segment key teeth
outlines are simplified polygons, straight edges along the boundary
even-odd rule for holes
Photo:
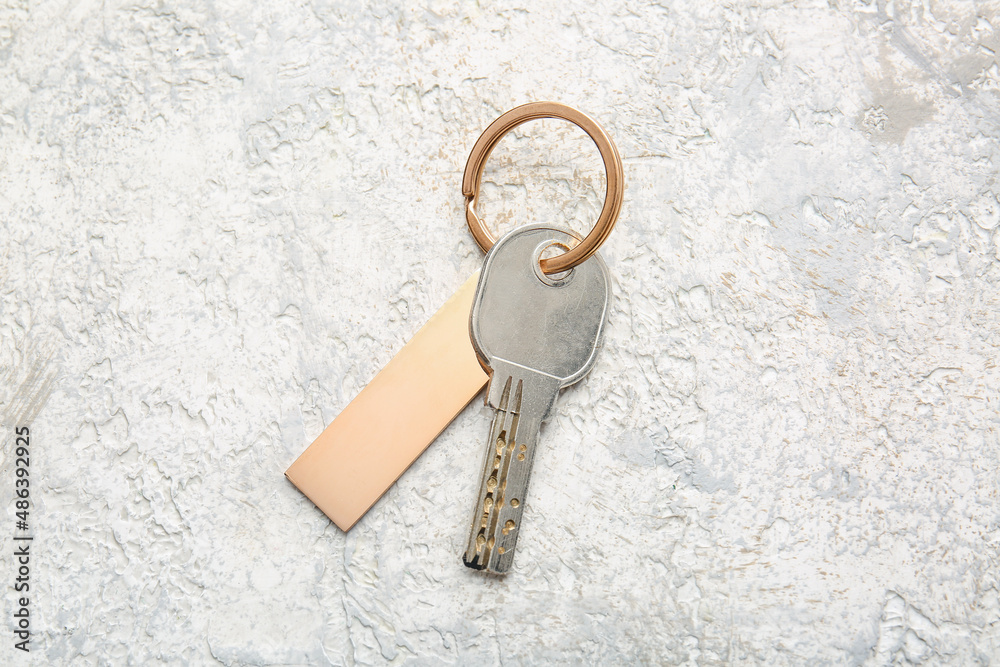
[[[522,505],[530,474],[530,470],[539,428],[559,389],[557,378],[537,375],[525,380],[522,368],[500,362],[491,377],[488,404],[496,410],[491,428],[469,540],[463,559],[465,567],[495,575],[505,575],[512,566],[521,520]]]

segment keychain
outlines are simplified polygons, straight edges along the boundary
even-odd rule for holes
[[[573,108],[552,101],[520,105],[496,119],[473,146],[463,179],[467,223],[479,246],[488,253],[481,273],[471,276],[285,472],[286,477],[344,531],[349,530],[490,380],[486,401],[495,411],[465,561],[467,566],[503,574],[512,562],[537,435],[560,390],[584,377],[593,365],[610,304],[610,278],[603,260],[594,254],[613,229],[622,204],[624,171],[615,144],[595,121]],[[605,201],[597,223],[582,241],[568,232],[545,225],[522,226],[496,241],[477,216],[475,208],[486,160],[505,134],[522,123],[540,118],[560,118],[576,124],[595,140],[608,174]],[[541,254],[552,245],[566,252],[545,259]]]

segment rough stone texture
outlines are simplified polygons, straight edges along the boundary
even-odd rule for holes
[[[388,3],[46,2],[8,1],[0,11],[0,364],[4,374],[3,551],[13,549],[13,424],[30,423],[33,432],[34,650],[18,664],[541,664],[1000,664],[1000,295],[1000,4],[993,2],[666,2],[436,2],[415,11]],[[591,377],[565,393],[543,434],[513,573],[501,580],[464,569],[460,559],[489,416],[478,401],[465,411],[358,526],[343,535],[281,476],[286,467],[482,260],[463,223],[460,178],[468,151],[481,130],[503,110],[534,99],[559,99],[595,115],[619,144],[629,186],[619,225],[603,250],[617,282],[607,346]],[[507,138],[489,165],[482,212],[496,229],[547,220],[585,230],[602,204],[603,176],[595,149],[577,129],[546,120]],[[14,593],[7,587],[2,607],[8,628]]]

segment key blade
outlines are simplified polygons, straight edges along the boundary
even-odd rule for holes
[[[469,541],[462,561],[468,567],[496,574],[506,574],[512,564],[520,528],[533,457],[542,420],[524,409],[525,387],[531,384],[508,375],[502,385],[501,397],[491,426],[477,501],[473,514]]]

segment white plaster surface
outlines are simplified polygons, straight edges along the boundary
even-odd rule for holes
[[[0,366],[3,375],[2,550],[13,550],[13,425],[29,422],[33,436],[32,654],[12,650],[12,559],[0,566],[0,664],[588,664],[793,665],[1000,664],[1000,182],[1000,3],[943,1],[689,2],[435,2],[417,9],[386,2],[7,2],[0,12]],[[603,250],[617,285],[604,354],[587,380],[565,392],[542,436],[514,570],[503,580],[466,570],[460,561],[490,413],[477,400],[352,531],[344,535],[282,477],[283,470],[482,261],[463,221],[460,179],[469,149],[487,123],[517,103],[560,99],[597,117],[620,147],[628,182],[623,215]],[[604,180],[596,150],[576,128],[544,120],[504,140],[490,163],[481,211],[495,229],[544,220],[586,231],[601,205]]]

